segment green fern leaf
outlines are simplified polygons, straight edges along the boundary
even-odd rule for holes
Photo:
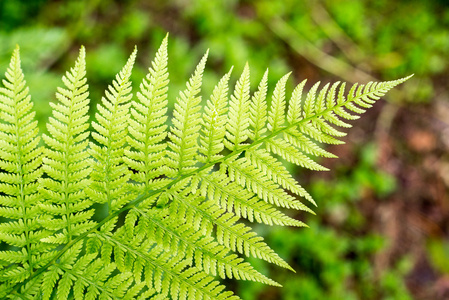
[[[168,53],[166,36],[134,100],[130,78],[136,55],[134,51],[103,97],[90,132],[88,120],[88,88],[85,77],[85,51],[82,47],[74,68],[63,77],[64,88],[59,88],[57,94],[58,103],[51,103],[54,112],[47,125],[48,134],[43,135],[45,148],[39,148],[39,136],[31,103],[20,66],[19,49],[14,51],[0,94],[0,216],[7,219],[0,224],[0,240],[13,247],[0,253],[0,298],[16,299],[239,299],[217,281],[215,277],[257,281],[276,286],[280,285],[254,269],[244,258],[252,256],[289,269],[289,265],[240,219],[271,225],[306,226],[303,222],[293,219],[278,208],[290,208],[314,213],[303,203],[302,198],[316,205],[311,196],[289,173],[282,161],[287,161],[311,170],[327,170],[316,161],[316,157],[336,157],[323,148],[323,144],[341,144],[342,130],[392,88],[408,79],[362,85],[354,84],[346,94],[345,83],[326,84],[321,88],[318,82],[302,97],[305,81],[297,84],[287,104],[286,84],[290,74],[283,76],[275,86],[269,110],[266,99],[268,88],[268,69],[264,74],[255,93],[250,94],[250,70],[247,63],[228,100],[228,85],[232,69],[221,78],[203,108],[200,92],[208,52],[204,55],[176,102],[171,127],[167,127]],[[97,223],[91,219],[98,205],[107,207],[107,216]],[[91,133],[94,142],[89,143],[88,138]]]
[[[273,181],[278,184],[284,188],[297,195],[305,198],[310,201],[316,206],[316,204],[306,190],[297,183],[292,177],[283,164],[274,158],[266,151],[262,149],[252,150],[246,151],[246,155],[249,160],[266,174],[268,179]],[[298,203],[299,204],[298,209],[308,211],[312,213],[312,211]]]
[[[222,156],[218,154],[224,149],[223,141],[226,131],[225,127],[226,123],[227,101],[228,82],[232,71],[232,69],[219,81],[205,107],[205,112],[202,118],[202,133],[200,137],[200,146],[199,150],[201,154],[198,158],[201,162],[206,163],[221,158]]]
[[[302,94],[305,84],[307,80],[303,80],[301,83],[296,86],[289,101],[289,103],[287,115],[287,120],[289,124],[295,123],[299,121],[302,117],[302,109],[301,100]]]
[[[166,152],[169,158],[168,165],[174,170],[176,175],[181,175],[195,168],[196,160],[195,160],[198,149],[198,145],[197,140],[201,126],[200,109],[201,97],[197,95],[199,94],[202,82],[202,77],[208,55],[208,51],[200,61],[194,73],[187,84],[186,90],[180,93],[173,114],[173,126],[169,134],[170,141],[169,143],[170,151]]]
[[[233,278],[252,280],[274,285],[279,285],[258,272],[250,265],[246,263],[235,255],[230,255],[228,250],[224,247],[220,245],[210,236],[206,237],[200,232],[189,226],[189,217],[186,210],[176,211],[172,208],[157,213],[157,216],[150,210],[146,212],[138,208],[134,209],[147,221],[145,226],[150,234],[149,238],[156,241],[174,255],[178,257],[182,257],[188,261],[191,266],[194,262],[197,267],[214,276],[218,275],[222,278]],[[173,222],[171,218],[176,213],[178,220],[182,218],[184,222]]]
[[[198,231],[203,231],[203,234],[210,235],[212,230],[212,225],[216,226],[216,234],[218,243],[235,252],[236,251],[247,256],[251,256],[265,260],[283,267],[291,269],[291,267],[281,258],[254,232],[247,226],[241,223],[237,223],[238,217],[226,212],[211,201],[201,201],[203,198],[198,198],[193,195],[193,202],[185,201],[187,198],[180,195],[174,195],[175,202],[186,210],[192,212],[197,219],[192,223],[197,224],[194,228]]]
[[[275,131],[284,124],[285,120],[285,105],[286,107],[285,98],[285,86],[288,79],[291,73],[288,73],[281,78],[278,82],[273,93],[273,98],[271,104],[271,108],[268,117],[268,129],[271,131]]]
[[[129,81],[137,50],[134,50],[127,63],[119,73],[106,93],[106,98],[102,98],[102,103],[97,106],[99,111],[96,115],[97,122],[93,121],[92,125],[96,131],[92,133],[92,137],[96,140],[98,144],[90,143],[90,154],[95,160],[93,167],[93,171],[90,177],[92,181],[91,185],[86,191],[92,201],[99,203],[107,203],[108,210],[114,211],[119,209],[125,204],[130,201],[133,196],[129,191],[128,184],[131,173],[123,161],[128,125],[130,101],[132,97],[131,90],[131,82]]]
[[[167,134],[165,131],[167,126],[165,125],[167,108],[168,75],[167,66],[168,57],[167,52],[168,35],[163,41],[161,46],[158,51],[147,76],[140,85],[140,90],[137,94],[138,101],[132,101],[131,115],[134,117],[129,119],[129,133],[127,141],[133,150],[125,150],[125,155],[124,160],[130,168],[136,171],[131,177],[140,187],[140,191],[158,188],[162,181],[155,179],[169,171],[165,166],[165,154],[166,144],[164,140]]]
[[[248,127],[249,129],[250,97],[250,72],[249,65],[246,64],[241,76],[236,84],[234,93],[231,97],[228,118],[228,122],[226,128],[226,139],[224,143],[228,149],[233,151],[238,149],[239,147],[243,146],[243,142],[247,140],[249,132]]]
[[[48,215],[41,223],[44,227],[53,232],[52,236],[43,239],[46,243],[63,244],[70,242],[73,238],[86,232],[95,224],[89,220],[94,213],[94,209],[88,209],[92,203],[85,195],[85,189],[89,186],[90,180],[89,175],[91,171],[88,154],[86,150],[88,145],[89,127],[87,114],[89,109],[88,89],[85,76],[85,49],[82,47],[74,68],[62,78],[66,88],[58,88],[57,98],[59,103],[49,103],[53,109],[53,115],[47,124],[49,135],[44,134],[43,138],[47,147],[44,152],[43,168],[48,177],[40,180],[42,200],[40,207]]]
[[[303,223],[286,216],[271,205],[262,201],[253,193],[248,191],[229,179],[225,174],[217,172],[210,175],[202,177],[201,192],[203,197],[208,197],[215,200],[217,205],[231,213],[235,213],[239,217],[246,218],[252,222],[255,220],[260,223],[271,225],[275,224],[278,225],[303,226]]]
[[[257,92],[255,92],[251,100],[250,107],[250,122],[251,128],[249,133],[249,137],[253,140],[258,140],[260,136],[266,132],[267,110],[266,98],[267,90],[268,70],[266,70],[259,85]]]
[[[0,88],[0,209],[0,216],[7,219],[0,224],[0,240],[12,246],[17,247],[15,251],[0,251],[0,274],[1,282],[11,284],[22,282],[33,274],[37,268],[42,266],[48,245],[39,241],[49,233],[40,226],[42,216],[39,208],[38,181],[42,174],[41,162],[42,158],[42,148],[38,146],[40,138],[38,134],[37,121],[34,121],[35,112],[31,111],[33,106],[22,72],[18,45],[13,53],[9,67],[5,74],[6,78],[3,82],[4,88]]]

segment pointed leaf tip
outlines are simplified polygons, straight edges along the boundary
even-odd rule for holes
[[[414,73],[410,75],[406,77],[405,77],[402,79],[403,81],[404,82],[408,80],[409,79],[414,76]]]

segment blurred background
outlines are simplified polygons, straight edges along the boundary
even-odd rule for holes
[[[449,3],[445,0],[398,0],[394,1],[308,0],[215,1],[211,0],[126,0],[118,1],[96,0],[67,1],[57,0],[0,0],[0,74],[4,74],[15,45],[20,44],[23,67],[42,127],[50,114],[48,102],[54,100],[55,87],[61,83],[61,75],[73,64],[81,44],[87,48],[87,66],[92,102],[98,102],[104,90],[124,64],[136,44],[139,51],[133,78],[137,84],[144,75],[163,37],[169,32],[169,68],[171,84],[169,94],[171,105],[204,52],[210,47],[210,56],[204,80],[204,98],[208,95],[219,78],[234,65],[234,82],[248,60],[251,68],[252,86],[256,87],[266,68],[270,69],[269,82],[272,90],[276,81],[288,71],[294,72],[288,89],[307,77],[309,88],[315,81],[328,82],[341,81],[365,83],[372,80],[390,80],[415,74],[409,81],[394,90],[359,120],[353,123],[354,127],[344,139],[348,144],[327,148],[341,158],[320,161],[333,171],[319,173],[290,168],[299,182],[309,190],[319,205],[315,215],[298,214],[294,216],[310,225],[309,229],[255,226],[271,246],[294,267],[296,274],[256,260],[251,261],[260,270],[282,284],[284,288],[273,288],[250,282],[226,281],[227,285],[245,300],[370,299],[449,299],[449,77]]]

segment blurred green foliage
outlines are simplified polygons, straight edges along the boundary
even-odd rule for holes
[[[415,77],[406,84],[405,95],[396,99],[415,102],[430,101],[435,92],[434,82],[448,72],[449,42],[449,7],[445,1],[416,1],[284,0],[280,1],[196,0],[151,1],[135,0],[114,1],[100,0],[63,1],[49,0],[0,0],[0,75],[4,72],[15,43],[20,45],[24,71],[34,99],[38,118],[45,122],[49,114],[48,102],[53,100],[55,87],[60,83],[60,74],[70,66],[81,44],[87,47],[87,62],[93,112],[107,85],[137,44],[139,52],[132,79],[136,83],[143,77],[156,49],[166,32],[170,32],[169,47],[171,88],[168,95],[172,103],[202,54],[210,47],[210,57],[204,79],[204,90],[207,95],[223,73],[235,66],[235,73],[240,73],[247,60],[251,66],[252,86],[256,86],[266,68],[270,68],[269,83],[271,87],[284,74],[292,70],[296,82],[305,78],[327,81],[344,80],[348,81],[387,80],[401,77],[414,73]],[[253,283],[238,283],[236,288],[244,300],[259,299],[412,299],[404,284],[404,277],[410,269],[410,260],[404,258],[393,269],[373,270],[374,256],[387,246],[387,239],[369,231],[357,203],[368,194],[379,202],[396,189],[395,178],[376,168],[376,146],[369,143],[356,151],[357,162],[349,167],[338,166],[332,180],[313,178],[309,188],[320,204],[316,216],[298,216],[306,219],[311,228],[298,230],[280,227],[264,233],[267,240],[299,273],[294,274],[254,261],[255,266],[285,286],[280,290]],[[429,244],[428,249],[433,262],[443,272],[448,273],[444,258],[448,256],[446,246],[437,242]],[[262,232],[268,228],[257,227]]]
[[[311,193],[315,199],[321,199],[322,203],[317,209],[317,212],[325,214],[337,224],[342,224],[349,228],[359,228],[364,225],[363,215],[357,206],[358,201],[368,195],[377,199],[381,200],[392,193],[396,188],[395,178],[391,175],[377,168],[377,148],[375,144],[371,143],[361,147],[356,155],[359,159],[354,166],[342,165],[337,167],[333,180],[319,178],[312,181],[310,185]]]
[[[437,239],[431,239],[427,244],[427,249],[428,255],[433,266],[437,270],[441,273],[448,275],[449,273],[449,266],[448,262],[449,252],[449,242]]]
[[[241,284],[241,294],[244,299],[284,299],[288,300],[337,299],[413,299],[401,279],[410,269],[410,263],[406,260],[401,261],[395,268],[386,270],[381,274],[376,274],[372,267],[371,256],[384,247],[384,241],[381,237],[374,235],[366,235],[357,238],[339,233],[328,227],[323,226],[318,223],[312,222],[311,227],[299,234],[294,230],[286,228],[275,229],[269,233],[267,237],[276,249],[280,249],[281,256],[290,258],[289,262],[298,273],[293,275],[287,271],[272,270],[269,274],[284,285],[282,289],[270,289],[257,284]]]
[[[149,63],[152,53],[166,32],[171,32],[171,66],[176,66],[172,73],[176,73],[173,80],[181,84],[192,69],[191,60],[180,59],[172,53],[180,53],[180,57],[200,56],[208,48],[212,49],[209,63],[220,75],[233,66],[240,71],[248,60],[253,71],[254,86],[268,66],[270,70],[270,84],[274,84],[276,80],[305,59],[313,62],[313,55],[326,52],[338,60],[338,64],[318,65],[326,71],[320,78],[336,79],[343,74],[354,81],[363,80],[367,78],[354,76],[354,68],[381,80],[388,80],[415,73],[414,81],[409,84],[409,101],[428,101],[434,93],[432,77],[442,76],[448,69],[449,41],[447,37],[449,22],[449,9],[438,1],[350,1],[346,0],[330,1],[307,0],[303,1],[285,0],[239,1],[235,0],[155,1],[128,0],[124,1],[87,0],[77,1],[69,0],[64,2],[45,0],[21,1],[0,1],[0,31],[5,35],[15,35],[17,30],[25,28],[54,30],[58,27],[65,31],[66,43],[71,43],[72,49],[84,43],[90,52],[91,62],[100,60],[89,68],[94,76],[115,74],[115,67],[130,53],[135,43]],[[68,58],[64,51],[60,55],[54,48],[66,50],[56,38],[52,48],[38,42],[33,48],[39,53],[52,49],[53,56],[65,62]],[[0,66],[6,62],[12,47],[11,43],[2,43],[0,47]],[[295,72],[298,79],[307,77],[308,69],[298,68]],[[284,20],[293,31],[288,33],[286,28],[278,25],[278,20]],[[30,53],[29,60],[38,61],[39,54]],[[50,34],[34,33],[34,38],[45,36],[50,41]],[[101,91],[100,84],[105,82],[93,82],[94,87]],[[306,46],[311,45],[317,48],[310,49]],[[109,63],[104,67],[106,58]],[[210,75],[214,80],[219,77]],[[20,40],[13,37],[8,40]]]

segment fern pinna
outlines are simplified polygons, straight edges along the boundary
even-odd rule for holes
[[[85,51],[82,47],[75,65],[63,78],[64,87],[58,89],[55,102],[50,103],[53,111],[41,144],[32,104],[20,65],[19,48],[15,49],[0,92],[0,237],[4,250],[0,251],[0,298],[9,299],[239,299],[220,284],[216,277],[256,281],[276,286],[280,285],[253,268],[243,257],[254,257],[291,269],[242,219],[270,225],[306,226],[285,214],[283,208],[313,212],[301,199],[315,205],[314,200],[286,169],[281,159],[312,170],[327,170],[312,157],[336,157],[322,148],[321,144],[339,144],[343,134],[337,127],[351,127],[346,121],[355,119],[390,89],[408,79],[362,85],[354,84],[346,94],[345,84],[336,83],[320,88],[317,82],[303,98],[304,81],[297,86],[288,100],[285,87],[289,74],[281,78],[272,92],[271,101],[267,101],[267,70],[254,94],[250,93],[250,68],[246,65],[232,92],[228,92],[232,69],[219,81],[203,108],[200,94],[207,53],[203,57],[175,103],[171,127],[167,125],[168,89],[167,42],[165,38],[135,96],[132,92],[131,73],[136,56],[136,49],[108,88],[92,121],[88,120],[89,98],[85,66]],[[98,206],[108,212],[102,221],[94,221],[93,216]]]

